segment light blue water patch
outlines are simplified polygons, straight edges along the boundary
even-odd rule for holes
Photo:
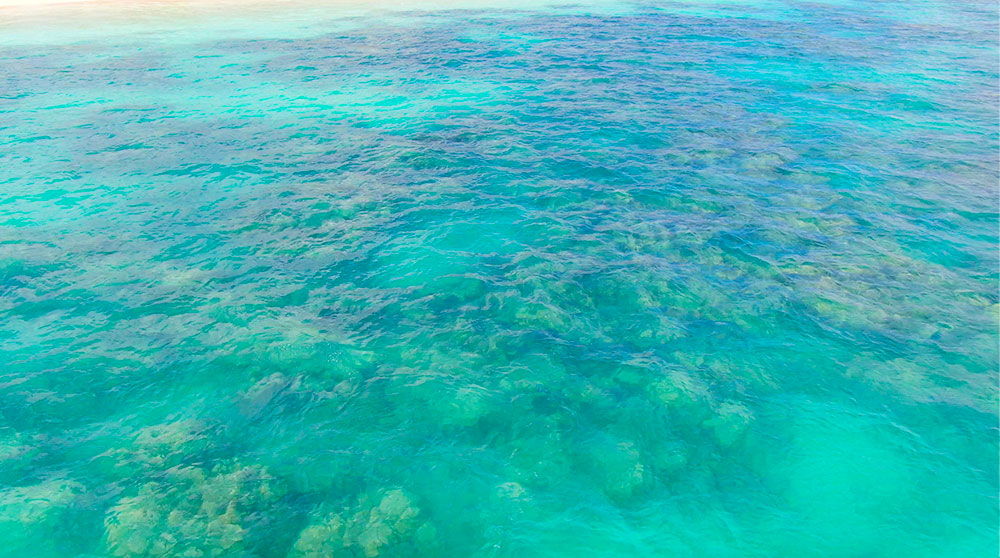
[[[998,231],[997,12],[994,3],[844,2],[709,2],[385,9],[264,9],[186,20],[173,13],[79,24],[21,16],[5,21],[0,46],[0,280],[0,556],[467,556],[974,557],[998,555]]]

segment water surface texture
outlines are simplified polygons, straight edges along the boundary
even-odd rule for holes
[[[141,4],[127,20],[55,22],[7,11],[0,40],[0,555],[15,557],[783,557],[994,557],[998,555],[998,390],[997,7],[993,1],[845,2],[721,2],[349,11],[330,7],[257,9],[225,18],[144,17]]]

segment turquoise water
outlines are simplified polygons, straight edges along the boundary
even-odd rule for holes
[[[0,481],[0,556],[477,557],[996,557],[998,552],[998,265],[997,7],[994,2],[782,2],[776,1],[428,8],[279,7],[181,17],[160,5],[68,21],[31,13],[0,12]]]

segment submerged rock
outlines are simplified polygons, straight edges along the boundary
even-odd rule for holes
[[[0,461],[6,468],[14,462],[25,460],[39,453],[37,449],[30,442],[27,437],[12,431],[7,431],[0,435]]]
[[[138,475],[145,475],[152,471],[162,471],[194,459],[209,446],[210,440],[206,431],[210,428],[203,421],[195,419],[183,419],[151,425],[141,428],[134,432],[131,443],[122,447],[114,447],[95,457],[92,463],[96,470],[113,478],[125,478]],[[117,439],[111,443],[120,443]]]
[[[611,436],[601,434],[587,443],[585,451],[577,457],[579,465],[590,472],[606,496],[617,503],[625,502],[641,494],[651,487],[654,480],[651,470],[638,448],[633,442],[618,440]]]
[[[719,445],[723,447],[729,447],[743,437],[753,418],[749,410],[741,404],[733,402],[726,402],[719,406],[715,415],[702,423],[704,427],[710,429]]]
[[[35,547],[40,541],[43,531],[53,529],[58,523],[64,512],[72,506],[84,492],[84,486],[77,482],[62,478],[53,478],[31,485],[6,488],[0,491],[0,541],[4,546],[2,552],[10,552],[16,556],[23,545],[26,554],[29,547]]]
[[[142,461],[153,464],[162,465],[172,457],[178,454],[190,454],[204,449],[209,444],[203,430],[207,427],[199,421],[192,419],[186,419],[173,422],[154,425],[139,430],[134,443],[135,456]]]
[[[372,496],[363,496],[352,510],[328,515],[322,520],[303,529],[289,554],[289,558],[364,557],[369,558],[394,556],[403,557],[432,554],[436,546],[437,533],[435,527],[424,515],[412,495],[399,488],[382,491]]]
[[[648,385],[647,390],[651,399],[667,407],[679,407],[683,408],[695,405],[709,397],[707,390],[694,376],[682,370],[671,370],[667,375],[652,382]]]
[[[238,555],[245,551],[247,535],[247,517],[255,511],[269,508],[283,495],[277,483],[263,468],[235,466],[217,467],[207,474],[203,470],[194,468],[171,469],[164,481],[147,483],[133,496],[123,498],[111,510],[105,520],[107,549],[111,555],[123,557],[142,556],[221,556]]]

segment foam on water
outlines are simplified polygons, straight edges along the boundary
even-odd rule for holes
[[[0,143],[0,556],[721,556],[884,557],[996,556],[998,535],[998,379],[997,12],[994,3],[799,1],[644,3],[369,7],[289,4],[192,12],[156,3],[40,11],[0,8]]]

